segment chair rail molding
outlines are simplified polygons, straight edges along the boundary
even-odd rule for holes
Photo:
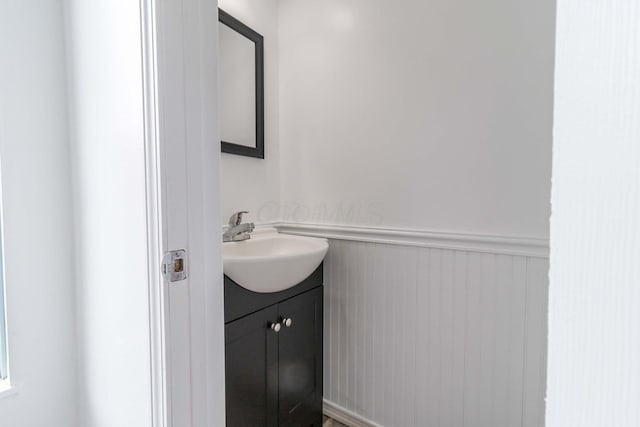
[[[549,258],[549,238],[544,238],[477,234],[471,233],[433,231],[418,229],[406,229],[348,225],[333,225],[279,222],[270,225],[276,227],[280,232],[333,239],[407,246],[457,250],[485,253],[522,256],[537,258]]]

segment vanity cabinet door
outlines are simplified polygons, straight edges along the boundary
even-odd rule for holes
[[[278,369],[279,411],[279,426],[285,427],[320,427],[322,422],[322,365],[323,295],[322,286],[278,304],[279,317],[282,323],[282,329],[278,335],[279,361]]]
[[[271,322],[278,322],[278,308],[274,305],[227,324],[225,328],[225,340],[226,344],[225,359],[226,383],[226,418],[228,427],[275,427],[279,424],[277,418],[278,398],[277,382],[278,362],[278,334],[270,328]]]

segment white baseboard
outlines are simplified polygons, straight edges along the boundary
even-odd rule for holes
[[[323,413],[327,416],[349,427],[384,427],[379,424],[373,422],[359,415],[345,409],[325,399],[323,401]]]

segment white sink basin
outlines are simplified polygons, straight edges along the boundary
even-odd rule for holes
[[[289,288],[299,283],[306,278],[320,265],[328,250],[328,243],[326,239],[282,234],[271,228],[255,230],[251,235],[251,239],[239,242],[231,242],[223,243],[223,266],[224,274],[241,286],[251,291],[262,293],[278,292]]]

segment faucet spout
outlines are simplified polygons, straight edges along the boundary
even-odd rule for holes
[[[223,242],[236,242],[246,240],[251,238],[250,234],[254,229],[255,227],[253,223],[241,223],[243,214],[248,213],[247,211],[241,211],[232,215],[229,220],[229,226],[227,230],[223,233]]]
[[[241,211],[234,213],[229,219],[229,227],[233,227],[238,226],[242,223],[242,218],[243,214],[245,214],[250,213],[247,211]]]

